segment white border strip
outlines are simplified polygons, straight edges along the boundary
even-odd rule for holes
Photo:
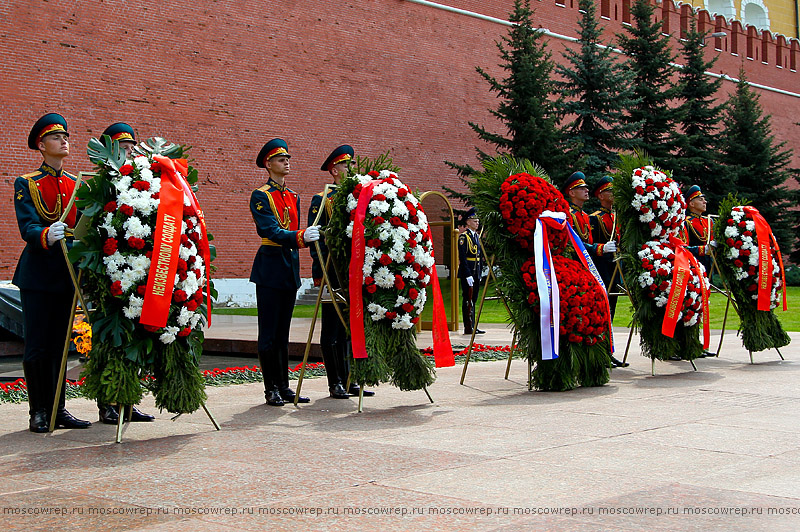
[[[513,26],[513,22],[454,7],[426,0],[404,0],[406,1],[423,5],[450,12],[475,18],[507,26]],[[796,98],[800,98],[800,93],[797,93],[769,86],[748,81],[749,85],[756,88]],[[578,38],[552,32],[544,28],[539,31],[550,37],[570,42],[578,42]],[[722,73],[717,73],[706,71],[705,75],[737,83],[741,80]],[[671,63],[671,65],[682,70],[685,66],[675,63]],[[624,55],[623,51],[616,48],[611,48],[614,52]],[[603,44],[598,47],[607,48]]]

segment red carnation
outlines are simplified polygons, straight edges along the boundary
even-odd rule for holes
[[[151,198],[155,200],[159,200],[160,198],[160,192],[158,193],[151,194]]]
[[[183,290],[179,289],[174,291],[173,296],[173,301],[177,303],[181,303],[187,300],[188,297],[186,292]]]
[[[403,198],[407,196],[408,194],[408,190],[405,188],[400,188],[399,190],[398,188],[397,194],[398,198]]]
[[[366,289],[368,293],[372,294],[376,292],[377,290],[377,285],[373,284],[366,286]]]
[[[378,225],[385,223],[386,220],[382,217],[378,216],[378,217],[373,218],[373,224],[377,226]]]
[[[404,258],[406,263],[410,263],[414,262],[414,255],[410,252],[406,252]]]
[[[133,211],[134,212],[132,207],[128,205],[122,205],[119,210],[124,214],[127,216],[129,216],[133,215]]]
[[[184,217],[188,217],[195,216],[196,214],[196,210],[190,204],[189,206],[185,205],[184,204],[183,211],[183,215]]]
[[[397,313],[395,312],[388,311],[385,313],[385,317],[388,319],[393,319],[397,317]]]
[[[420,320],[419,316],[416,317],[411,319],[410,321],[415,324]]]
[[[130,175],[133,171],[134,170],[133,166],[129,164],[124,164],[119,170],[120,174],[124,176]]]
[[[150,183],[147,182],[142,180],[140,180],[133,183],[131,187],[135,188],[140,191],[146,191],[150,189]]]
[[[377,194],[373,196],[372,199],[376,201],[385,201],[386,199],[385,195],[381,194]]]
[[[191,298],[199,303],[202,303],[203,299],[203,294],[202,289],[198,289],[191,297]]]
[[[103,250],[106,255],[110,255],[114,254],[117,250],[118,243],[116,239],[112,238],[108,238],[104,243]]]
[[[155,173],[157,172],[161,172],[162,168],[162,165],[157,161],[152,161],[150,166],[150,170]]]
[[[113,296],[120,296],[124,293],[121,287],[121,281],[114,281],[110,287],[110,291]]]
[[[184,306],[191,312],[193,312],[198,308],[199,304],[197,301],[193,300],[188,300],[185,304]]]
[[[379,259],[380,264],[387,266],[392,263],[392,260],[390,256],[386,254],[382,254],[380,258]]]
[[[141,239],[134,236],[133,236],[129,238],[128,239],[128,245],[134,249],[142,249],[144,246],[145,241]]]
[[[404,303],[402,306],[402,310],[406,312],[406,313],[410,313],[414,310],[414,306],[410,303]]]
[[[185,327],[177,333],[177,336],[181,337],[185,337],[189,335],[191,333],[191,329],[187,327]]]
[[[743,263],[741,260],[737,259],[734,262],[735,266],[739,268],[741,268],[743,267]]]
[[[374,283],[374,278],[370,276],[366,276],[368,277],[365,277],[364,282],[365,285],[370,285]]]
[[[405,283],[400,275],[395,275],[395,278],[394,285],[397,290],[403,290],[405,286]]]
[[[373,178],[376,178],[380,176],[379,172],[373,170],[373,171],[368,172],[368,174],[367,175]]]
[[[419,294],[419,292],[417,289],[413,288],[412,287],[409,291],[409,298],[413,300],[416,300]]]
[[[136,290],[137,294],[142,295],[144,295],[146,292],[146,285],[139,285]]]
[[[113,212],[117,210],[117,203],[114,201],[109,201],[104,207],[104,211],[107,212]]]

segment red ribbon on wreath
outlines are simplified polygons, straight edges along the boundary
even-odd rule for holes
[[[703,339],[703,348],[708,349],[710,342],[710,335],[708,289],[696,259],[685,247],[685,242],[670,235],[669,242],[673,246],[675,255],[673,267],[672,285],[668,299],[662,324],[662,334],[673,339],[676,325],[681,312],[688,283],[692,276],[691,270],[693,267],[698,274],[702,299]]]
[[[771,311],[771,296],[773,281],[771,243],[774,244],[779,265],[783,292],[783,311],[788,310],[785,288],[785,274],[780,249],[768,223],[756,208],[749,206],[743,206],[742,210],[751,216],[755,225],[757,245],[759,254],[758,277],[758,289],[757,310],[762,311]]]

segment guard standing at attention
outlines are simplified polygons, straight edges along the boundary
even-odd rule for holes
[[[464,335],[471,335],[475,326],[475,305],[478,299],[481,283],[481,278],[484,262],[484,255],[478,234],[479,219],[473,206],[464,216],[465,231],[459,237],[458,242],[459,264],[458,275],[462,292],[462,313],[464,324]],[[475,328],[475,334],[482,334],[486,331]]]
[[[707,201],[699,185],[693,185],[688,191],[686,196],[687,206],[687,214],[682,231],[681,238],[695,255],[699,261],[705,268],[709,276],[711,275],[711,248],[717,246],[713,238],[713,223],[710,218],[703,216],[707,209]]]
[[[73,203],[64,221],[60,221],[75,188],[76,178],[63,171],[63,159],[69,156],[69,135],[65,119],[58,113],[49,113],[39,119],[31,129],[28,139],[28,147],[41,153],[44,161],[38,170],[16,178],[14,185],[14,202],[18,226],[26,245],[20,257],[12,282],[20,288],[23,315],[25,344],[23,364],[29,404],[29,430],[38,433],[48,432],[50,413],[56,398],[55,394],[60,376],[62,358],[73,304],[74,288],[59,240],[66,239],[71,246],[73,231],[79,213]],[[56,428],[84,429],[91,426],[90,422],[77,419],[65,409],[65,386],[62,386],[55,423]]]
[[[585,176],[581,171],[576,171],[568,178],[563,187],[562,192],[570,207],[571,224],[594,261],[598,257],[616,252],[616,243],[613,239],[595,244],[592,234],[592,229],[589,215],[583,211],[583,205],[589,198],[589,192],[588,185],[585,180]]]
[[[100,136],[100,140],[105,144],[107,135],[112,141],[116,140],[120,148],[125,151],[127,159],[132,159],[132,152],[133,148],[136,144],[135,132],[129,124],[122,122],[117,122],[107,127]],[[105,424],[117,424],[119,419],[118,412],[118,408],[114,405],[109,405],[98,403],[99,417],[99,421]],[[154,421],[155,416],[142,412],[132,405],[131,410],[130,421],[135,422],[147,422]],[[126,413],[126,421],[128,421]]]
[[[613,210],[613,178],[609,176],[603,176],[596,184],[592,191],[592,195],[598,198],[601,204],[600,209],[590,215],[593,242],[618,242],[620,237],[620,228],[615,223],[615,214]],[[616,268],[616,263],[614,259],[615,253],[604,253],[594,259],[594,263],[605,285],[608,296],[611,319],[613,323],[618,296],[609,294],[617,291],[616,286],[620,279],[621,272],[616,276],[612,287],[612,277]],[[612,354],[611,361],[613,367],[626,367],[630,365],[626,362],[616,359]]]
[[[269,405],[280,406],[295,400],[295,392],[289,387],[288,370],[288,348],[291,319],[297,292],[300,285],[298,250],[319,239],[319,229],[315,225],[303,230],[299,230],[299,197],[285,185],[285,177],[290,171],[290,156],[287,143],[276,137],[265,144],[257,155],[256,166],[267,169],[268,182],[251,193],[250,208],[261,243],[253,263],[250,281],[255,283],[258,309],[258,354],[264,382],[266,400]],[[297,402],[308,403],[308,397],[300,397]]]

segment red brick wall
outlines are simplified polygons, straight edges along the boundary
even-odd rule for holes
[[[202,176],[199,196],[218,247],[218,277],[246,277],[258,243],[248,209],[249,192],[265,182],[264,172],[255,168],[254,158],[264,141],[279,135],[288,141],[293,157],[289,185],[301,194],[301,209],[306,210],[310,195],[321,189],[326,177],[318,167],[332,148],[347,141],[360,153],[374,156],[390,148],[406,182],[420,190],[439,189],[442,184],[457,186],[458,180],[442,161],[473,161],[476,139],[466,122],[493,123],[487,109],[497,104],[474,69],[477,64],[498,75],[496,41],[508,32],[505,26],[401,0],[355,0],[347,2],[270,1],[229,1],[195,2],[168,0],[147,4],[114,1],[74,3],[63,0],[33,0],[0,6],[0,53],[3,57],[0,90],[4,110],[0,139],[0,241],[5,252],[0,260],[0,279],[11,278],[22,245],[13,214],[12,190],[14,177],[39,167],[40,157],[25,146],[30,125],[45,112],[56,111],[68,118],[73,154],[65,163],[68,171],[92,170],[85,154],[87,141],[115,120],[133,124],[140,138],[156,135],[193,146],[191,155]],[[794,126],[799,99],[763,91],[762,104],[773,115],[776,136],[798,146],[800,127]],[[571,0],[562,8],[552,0],[533,2],[538,23],[554,32],[575,35],[577,11]],[[744,60],[750,80],[795,91],[799,85],[797,73],[755,60]],[[505,19],[513,3],[509,0],[448,0],[449,5]],[[739,42],[740,58],[723,51],[717,68],[735,77],[746,46]],[[621,28],[612,4],[607,37]],[[559,58],[565,41],[551,40],[554,57]],[[678,29],[680,15],[674,9],[672,27]],[[303,256],[304,271],[310,262]]]

